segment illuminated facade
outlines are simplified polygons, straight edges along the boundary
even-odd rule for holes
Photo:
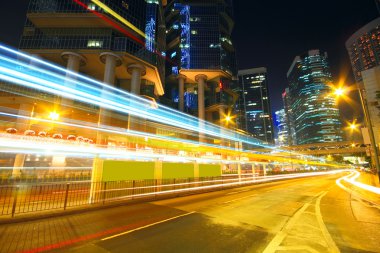
[[[244,100],[244,104],[246,131],[255,137],[269,143],[273,143],[274,141],[273,121],[272,116],[269,98],[267,75],[267,71],[266,68],[253,68],[255,69],[239,70],[238,74],[239,82],[243,92],[241,95]]]
[[[104,1],[94,0],[81,1],[77,0],[30,0],[26,22],[20,44],[20,49],[62,65],[66,64],[76,56],[75,62],[80,62],[79,67],[75,67],[75,71],[83,72],[98,79],[103,79],[102,74],[105,68],[107,55],[114,54],[114,59],[117,63],[112,65],[124,65],[125,69],[117,68],[114,85],[132,92],[131,75],[127,70],[129,65],[137,63],[143,69],[148,66],[149,70],[141,81],[141,85],[136,92],[145,95],[156,98],[164,93],[163,86],[165,74],[165,31],[162,1],[156,0],[132,0],[128,1],[108,0]]]
[[[348,52],[350,57],[354,75],[357,82],[362,81],[362,77],[361,72],[372,68],[380,65],[380,18],[377,18],[360,29],[356,32],[347,40],[346,44],[346,48]]]
[[[282,94],[283,104],[284,104],[285,118],[286,123],[288,132],[287,141],[288,141],[288,145],[295,145],[296,143],[295,129],[294,122],[295,122],[293,116],[292,109],[291,105],[292,105],[290,92],[289,88],[286,88]]]
[[[275,124],[277,128],[277,132],[276,145],[279,146],[287,146],[288,144],[288,125],[286,121],[286,116],[285,109],[281,109],[281,110],[275,112]]]
[[[235,50],[231,39],[231,35],[234,25],[232,11],[232,1],[200,0],[191,1],[185,0],[173,0],[168,2],[165,10],[166,22],[166,35],[167,47],[166,54],[168,59],[166,66],[167,82],[166,97],[172,102],[171,106],[188,113],[213,122],[223,124],[223,119],[229,114],[233,113],[234,105],[237,99],[237,94],[232,91],[233,83],[231,82],[232,76],[236,74]],[[196,77],[201,75],[204,77],[201,87]]]
[[[322,53],[318,50],[311,50],[304,54],[295,58],[287,74],[290,94],[290,103],[289,108],[291,108],[290,117],[294,125],[296,139],[295,143],[299,145],[304,144],[330,142],[337,142],[342,141],[341,121],[335,98],[331,95],[332,89],[329,85],[332,81],[328,63],[327,53]]]

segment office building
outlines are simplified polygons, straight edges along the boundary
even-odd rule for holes
[[[234,107],[238,97],[236,93],[232,90],[234,85],[232,79],[236,72],[235,50],[231,39],[231,35],[234,25],[232,7],[232,1],[226,1],[204,0],[202,1],[173,0],[168,2],[165,12],[166,20],[167,49],[166,53],[168,60],[166,66],[167,82],[166,96],[173,102],[174,106],[180,110],[206,120],[224,125],[226,117],[233,113]]]
[[[360,29],[351,36],[346,42],[346,48],[350,57],[351,63],[356,82],[362,81],[362,77],[361,72],[363,71],[380,65],[380,18],[377,18]]]
[[[274,135],[273,122],[269,98],[268,83],[267,72],[266,68],[252,68],[254,69],[239,70],[238,74],[239,82],[243,92],[242,96],[244,100],[244,104],[246,131],[255,137],[262,140],[267,143],[274,143]]]
[[[342,141],[342,125],[335,97],[331,95],[333,90],[331,86],[332,82],[332,78],[328,63],[328,58],[327,53],[320,52],[319,50],[311,50],[301,56],[296,56],[287,74],[289,86],[290,102],[288,106],[292,112],[287,111],[294,126],[295,134],[295,143],[299,145],[303,144],[332,142],[337,142]]]
[[[280,110],[275,112],[275,124],[277,128],[276,145],[279,146],[288,146],[288,126],[286,120],[286,114],[284,109],[282,109]]]
[[[294,145],[296,145],[296,139],[294,121],[292,110],[292,104],[291,99],[290,92],[289,88],[286,88],[282,94],[283,104],[284,104],[285,120],[287,126],[288,134],[287,138],[288,144],[289,146]]]

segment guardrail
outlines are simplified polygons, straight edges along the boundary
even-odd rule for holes
[[[255,174],[231,175],[227,175],[220,177],[188,178],[174,179],[150,180],[137,180],[105,182],[91,182],[87,181],[83,182],[38,184],[23,184],[0,186],[0,216],[4,216],[13,217],[18,214],[35,213],[50,210],[66,210],[69,208],[84,206],[103,205],[119,201],[126,201],[139,198],[144,199],[151,199],[161,196],[177,196],[202,192],[211,191],[251,184],[276,180],[313,176],[337,173],[337,171],[331,171],[327,172],[316,172],[293,174],[265,176],[259,177]]]

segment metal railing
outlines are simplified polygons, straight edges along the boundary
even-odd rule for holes
[[[38,183],[34,184],[20,183],[16,185],[10,185],[0,186],[0,216],[9,216],[13,217],[18,214],[22,214],[29,213],[60,209],[65,210],[68,208],[98,204],[102,205],[118,201],[123,201],[141,198],[154,198],[160,195],[177,195],[214,190],[215,189],[235,186],[235,183],[246,183],[253,180],[257,175],[247,174],[240,177],[236,176],[222,177],[185,178],[154,180],[132,180],[126,181],[94,182],[86,181],[82,182],[60,183]]]
[[[13,217],[18,214],[32,213],[36,213],[49,210],[65,210],[69,208],[109,204],[118,201],[129,201],[135,199],[153,199],[159,196],[177,196],[195,193],[219,190],[262,182],[306,176],[315,176],[324,172],[315,172],[313,173],[305,173],[290,175],[257,176],[257,174],[227,175],[216,177],[191,178],[136,180],[123,181],[95,182],[86,181],[82,182],[60,183],[21,184],[13,185],[0,186],[0,216],[4,216]]]

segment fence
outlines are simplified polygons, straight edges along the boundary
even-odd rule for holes
[[[256,175],[246,174],[239,178],[237,175],[230,175],[226,177],[194,178],[167,179],[157,180],[137,180],[123,181],[101,182],[92,182],[88,181],[67,183],[55,182],[57,183],[22,183],[15,185],[8,185],[0,186],[0,216],[9,216],[13,217],[18,214],[22,214],[50,210],[55,210],[59,209],[64,210],[68,208],[98,204],[102,205],[118,201],[130,200],[140,198],[147,198],[151,199],[163,195],[179,195],[214,190],[220,188],[232,187],[246,183],[251,183],[257,178]]]

